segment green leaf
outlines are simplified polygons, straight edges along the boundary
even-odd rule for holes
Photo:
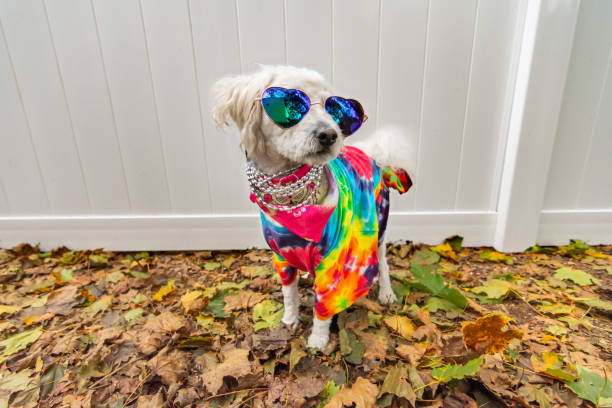
[[[444,282],[444,278],[438,273],[432,273],[429,267],[413,263],[410,270],[412,274],[424,288],[428,292],[435,296],[442,298],[456,305],[458,308],[463,309],[467,303],[467,299],[457,289],[446,286]]]
[[[14,392],[21,391],[26,389],[31,379],[32,374],[34,374],[34,370],[30,369],[24,369],[20,371],[9,375],[5,377],[0,379],[0,389],[5,391]]]
[[[352,348],[350,345],[350,339],[346,330],[342,329],[339,332],[339,336],[340,350],[342,355],[344,356],[348,355],[352,352]]]
[[[462,246],[463,239],[464,238],[458,235],[453,235],[455,236],[450,237],[445,240],[455,251],[460,251]]]
[[[129,274],[136,278],[139,278],[146,279],[150,276],[148,274],[143,272],[132,270],[128,272],[131,273]]]
[[[225,304],[224,298],[230,293],[226,290],[221,290],[214,295],[209,302],[205,310],[209,313],[218,318],[224,318],[227,316],[224,310],[226,302]]]
[[[274,328],[279,325],[283,315],[284,310],[282,304],[271,300],[265,300],[253,306],[253,311],[254,331],[258,331],[267,328]]]
[[[557,336],[561,336],[567,334],[567,330],[565,327],[557,325],[552,325],[547,328],[547,330],[548,332],[553,335],[559,337]]]
[[[371,311],[368,311],[368,326],[371,327],[377,327],[378,322],[382,317],[382,315],[380,314],[375,313]]]
[[[0,306],[0,315],[5,314],[11,314],[21,310],[22,307],[21,306],[1,305]]]
[[[612,311],[612,303],[597,299],[585,298],[573,298],[573,300],[581,304],[583,304],[587,306],[604,311]]]
[[[545,254],[549,255],[554,253],[557,250],[553,247],[542,247],[536,244],[536,245],[530,247],[525,250],[526,253]]]
[[[218,269],[221,265],[220,263],[214,262],[209,262],[204,265],[204,269],[208,271],[212,271]]]
[[[144,312],[144,309],[140,308],[137,308],[130,310],[123,315],[127,322],[141,318]]]
[[[205,316],[201,315],[203,314],[199,314],[196,318],[197,322],[205,329],[209,329],[214,320],[214,318],[213,317]]]
[[[0,346],[6,347],[0,356],[0,363],[6,360],[9,356],[14,354],[26,348],[31,344],[35,342],[42,334],[43,330],[42,326],[28,331],[22,332],[14,335],[0,342]]]
[[[215,287],[219,291],[231,289],[235,289],[239,290],[242,289],[247,286],[250,282],[250,280],[246,279],[239,283],[231,282],[233,281],[228,281],[222,282]]]
[[[55,283],[53,280],[44,280],[42,281],[25,287],[21,290],[25,293],[29,293],[48,288],[53,287]]]
[[[101,298],[87,307],[87,308],[83,309],[83,314],[88,317],[91,318],[98,314],[98,313],[103,311],[107,309],[112,303],[112,297],[107,295],[106,295]]]
[[[589,401],[601,407],[608,407],[612,406],[612,381],[606,379],[585,367],[578,365],[575,366],[579,378],[577,381],[565,384],[581,398]]]
[[[439,254],[429,249],[424,249],[420,250],[416,250],[411,260],[411,263],[423,266],[435,264],[435,263],[439,262],[440,258]]]
[[[357,365],[362,363],[362,358],[365,352],[365,345],[358,342],[356,337],[352,331],[350,330],[341,329],[339,332],[340,346],[341,353],[345,358],[346,361],[352,364]]]
[[[574,239],[570,239],[570,244],[567,246],[559,246],[559,250],[564,253],[565,253],[575,259],[579,259],[585,256],[585,251],[592,249],[589,245],[580,240]]]
[[[511,257],[502,253],[496,251],[490,250],[486,250],[486,251],[479,253],[480,258],[494,262],[501,262],[505,263],[509,265],[513,264],[513,261]]]
[[[440,294],[445,287],[444,279],[441,275],[436,273],[432,273],[429,267],[418,264],[413,264],[410,271],[417,281],[423,285],[428,292],[434,295]]]
[[[498,279],[493,279],[484,283],[483,285],[472,288],[471,291],[475,293],[485,294],[489,299],[500,299],[508,295],[512,288],[513,284],[507,281]]]
[[[577,284],[581,286],[586,286],[594,284],[599,285],[600,284],[599,280],[584,271],[567,267],[563,267],[556,270],[554,278],[566,280],[570,280]]]
[[[63,283],[66,282],[73,280],[73,271],[69,269],[62,269],[59,274],[61,282]]]
[[[335,382],[332,378],[332,380],[328,381],[323,390],[319,395],[319,396],[323,398],[323,400],[317,407],[317,408],[321,408],[325,407],[331,398],[339,391],[341,387],[335,384]]]
[[[464,365],[452,365],[450,364],[442,367],[436,368],[431,371],[431,375],[436,379],[443,383],[449,382],[454,379],[462,379],[467,376],[473,376],[480,370],[484,357],[483,355],[479,357],[471,360]]]
[[[426,299],[425,305],[430,313],[435,313],[440,310],[447,312],[452,311],[461,311],[461,309],[451,302],[445,299],[433,296],[431,296]]]

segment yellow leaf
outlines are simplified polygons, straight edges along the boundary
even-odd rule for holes
[[[175,290],[176,288],[174,285],[175,280],[169,280],[167,284],[159,289],[157,293],[153,296],[153,300],[160,302],[164,299],[163,298]]]
[[[608,255],[602,252],[591,249],[587,249],[584,253],[595,258],[606,259],[609,257]]]
[[[448,242],[444,242],[446,243],[442,244],[432,247],[430,247],[431,250],[448,259],[450,259],[456,262],[459,262],[459,258],[457,254]]]
[[[416,328],[409,317],[403,316],[394,315],[392,316],[385,317],[384,322],[391,330],[398,333],[406,339],[410,339]]]
[[[38,316],[34,316],[22,319],[22,322],[25,323],[26,327],[42,321],[47,320],[55,316],[55,314],[53,313],[48,313]]]
[[[0,305],[0,315],[5,314],[11,314],[17,311],[21,310],[21,308],[20,306]]]
[[[199,290],[195,290],[195,291],[188,292],[181,297],[181,301],[182,305],[185,310],[186,313],[189,313],[190,309],[190,307],[195,300],[201,296],[203,292]]]
[[[462,331],[465,343],[468,348],[479,353],[493,354],[502,351],[508,346],[509,342],[515,338],[521,340],[524,334],[518,329],[504,329],[507,323],[513,320],[513,319],[501,314],[489,314],[479,318],[474,322],[467,322],[462,327]]]

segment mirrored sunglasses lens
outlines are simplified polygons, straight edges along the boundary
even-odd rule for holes
[[[294,89],[288,89],[277,87],[273,87],[265,90],[262,95],[262,104],[266,112],[270,119],[283,128],[289,128],[299,123],[310,109],[310,102],[307,96],[301,91]]]
[[[363,122],[364,115],[364,111],[361,105],[358,101],[351,99],[346,99],[334,96],[327,99],[325,105],[326,110],[338,124],[343,134],[346,136],[350,135],[359,129]]]

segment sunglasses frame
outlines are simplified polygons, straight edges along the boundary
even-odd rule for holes
[[[286,90],[297,90],[301,92],[305,95],[309,102],[310,106],[304,116],[305,117],[307,113],[309,113],[313,105],[320,105],[324,107],[326,103],[329,98],[336,97],[357,102],[363,110],[363,107],[360,102],[354,99],[349,99],[336,95],[332,95],[326,98],[324,102],[311,102],[311,100],[307,93],[302,90],[298,88],[286,88],[278,86],[271,86],[263,90],[261,94],[271,88],[280,88]],[[364,116],[362,121],[358,129],[354,132],[348,135],[342,135],[345,137],[351,136],[359,130],[363,125],[367,121],[368,117],[364,109]],[[253,106],[258,100],[262,105],[262,110],[267,113],[263,105],[262,97],[253,99]],[[282,129],[289,129],[283,127],[270,118],[271,121],[277,126]],[[291,127],[298,125],[301,121],[300,121]],[[251,115],[253,107],[252,106],[249,116]]]

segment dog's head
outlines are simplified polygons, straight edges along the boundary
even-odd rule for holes
[[[324,103],[327,97],[332,95],[331,85],[318,73],[309,69],[286,66],[261,66],[260,70],[251,74],[223,78],[214,84],[213,91],[215,102],[213,117],[218,126],[228,125],[230,120],[236,124],[241,133],[241,144],[251,159],[264,171],[273,172],[300,164],[314,165],[327,163],[332,160],[339,154],[344,138],[338,125],[326,111],[323,105],[315,102]],[[289,128],[282,128],[273,122],[264,111],[261,102],[257,100],[268,87],[279,87],[302,90],[313,104],[308,112],[299,123]]]

